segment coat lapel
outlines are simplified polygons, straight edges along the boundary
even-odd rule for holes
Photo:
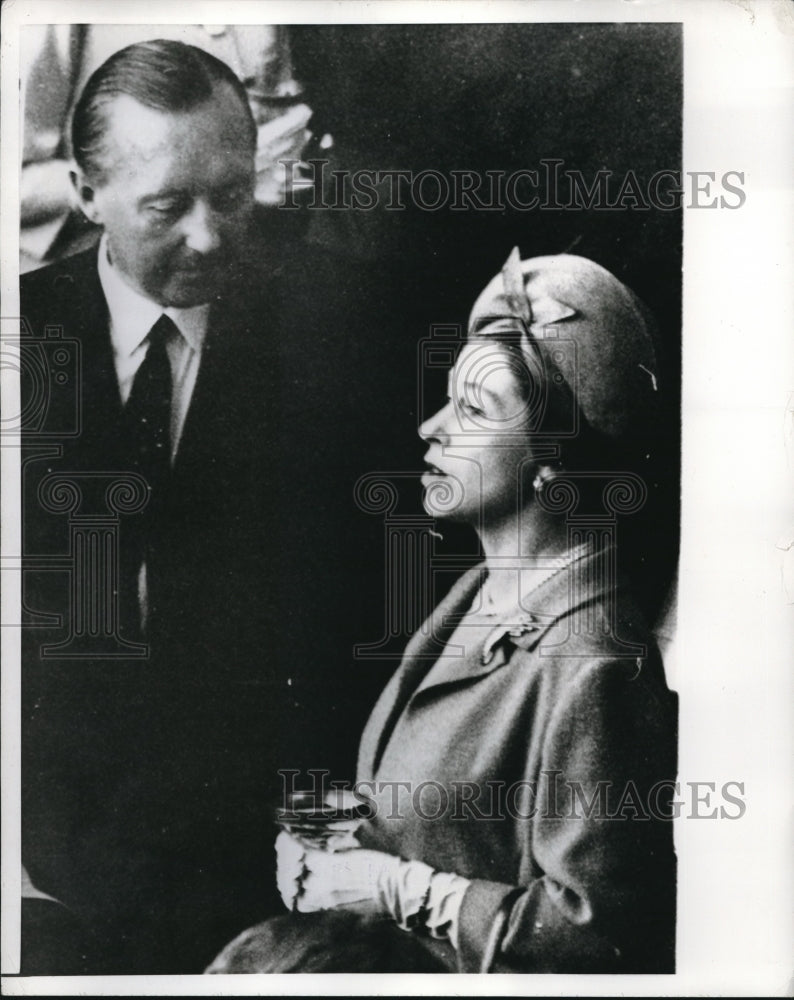
[[[359,775],[374,774],[399,716],[419,684],[437,660],[458,623],[461,610],[467,610],[482,580],[482,567],[474,567],[458,580],[449,593],[408,643],[402,662],[382,693],[364,730],[359,753]]]
[[[516,648],[530,651],[536,648],[552,626],[575,610],[590,602],[596,604],[616,583],[603,567],[611,558],[610,552],[602,552],[579,561],[575,568],[553,575],[528,596],[517,619],[497,625],[486,636],[485,646],[491,645],[491,657],[441,656],[444,646],[467,611],[483,578],[484,564],[466,573],[439,606],[418,635],[408,645],[402,664],[385,689],[369,720],[362,739],[359,761],[359,773],[362,778],[374,776],[399,716],[447,685],[475,682],[509,663]]]
[[[415,689],[409,703],[428,692],[444,685],[477,680],[492,673],[509,661],[515,648],[531,651],[537,647],[552,627],[573,611],[589,603],[596,606],[604,595],[616,585],[611,575],[603,571],[612,550],[606,550],[587,557],[548,578],[523,599],[521,609],[508,618],[497,621],[491,630],[484,629],[485,639],[481,655],[465,657],[444,656]],[[459,617],[469,609],[464,605],[456,609]]]
[[[231,330],[230,303],[221,301],[212,304],[198,371],[174,463],[175,478],[187,470],[193,469],[202,452],[207,451],[208,445],[206,438],[207,425],[214,417],[223,421],[229,408],[228,386],[224,392],[224,380],[228,381],[232,375],[228,368],[225,355],[233,346],[228,341]],[[218,412],[220,407],[226,408],[224,413]]]

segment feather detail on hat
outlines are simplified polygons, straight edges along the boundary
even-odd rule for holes
[[[522,261],[515,247],[501,269],[477,297],[469,317],[468,339],[493,338],[512,344],[521,330],[518,345],[551,399],[566,395],[561,410],[572,413],[570,396],[589,427],[607,438],[641,441],[655,413],[658,396],[654,342],[646,309],[627,287],[602,266],[586,258],[564,254],[535,257]],[[560,433],[566,432],[570,422],[560,421]]]
[[[527,329],[533,324],[533,311],[525,290],[520,255],[518,247],[514,247],[502,269],[502,278],[508,302],[514,316],[521,319],[525,322]]]
[[[518,248],[514,247],[502,269],[502,278],[506,296],[512,315],[523,320],[528,331],[532,328],[533,335],[543,335],[544,327],[553,323],[576,316],[577,310],[559,301],[547,296],[530,301],[526,291],[524,275],[522,270],[520,254]]]
[[[542,337],[544,328],[548,325],[578,316],[577,310],[557,300],[548,297],[544,297],[535,300],[532,306],[534,320],[533,325],[533,335]]]

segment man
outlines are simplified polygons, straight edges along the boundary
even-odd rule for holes
[[[198,972],[229,933],[268,908],[269,815],[279,729],[288,688],[271,667],[276,555],[268,548],[278,476],[273,443],[278,380],[273,292],[249,263],[248,234],[254,202],[256,129],[243,86],[224,63],[196,47],[163,40],[133,45],[113,55],[89,78],[73,115],[74,189],[84,214],[103,229],[98,247],[22,277],[24,381],[44,369],[46,404],[23,431],[26,646],[23,665],[23,859],[37,888],[62,900],[98,934],[102,965],[108,972]]]
[[[70,144],[69,125],[74,105],[90,75],[116,51],[151,37],[154,29],[144,24],[45,24],[27,26],[21,37],[21,94],[24,118],[20,183],[21,229],[20,237],[21,271],[30,270],[88,246],[94,230],[73,207],[70,195],[69,168]],[[224,61],[244,84],[258,125],[256,201],[271,206],[282,200],[280,157],[299,158],[306,139],[305,125],[312,111],[299,101],[300,87],[292,75],[289,29],[280,25],[183,25],[158,25],[155,34],[195,45]]]

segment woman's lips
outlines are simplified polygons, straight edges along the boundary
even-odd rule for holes
[[[425,470],[424,474],[426,475],[443,476],[447,474],[431,463],[426,461],[425,464]]]

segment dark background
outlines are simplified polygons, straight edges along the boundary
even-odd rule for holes
[[[446,373],[418,372],[418,344],[435,322],[463,325],[476,296],[517,244],[523,258],[569,250],[602,263],[642,297],[659,324],[661,411],[646,473],[652,492],[644,510],[621,526],[619,538],[645,570],[636,583],[651,618],[656,616],[674,569],[678,549],[681,212],[654,210],[423,211],[409,201],[405,211],[388,211],[385,198],[371,211],[305,209],[272,213],[266,233],[288,297],[292,333],[283,348],[284,467],[296,469],[288,484],[289,566],[278,583],[289,592],[286,660],[296,666],[291,694],[316,722],[319,741],[302,739],[291,766],[328,767],[345,776],[352,772],[356,742],[369,707],[398,660],[353,659],[354,644],[378,641],[385,631],[385,516],[362,512],[353,500],[354,483],[366,472],[419,470],[425,448],[416,435],[418,379],[423,378],[425,418],[443,401]],[[315,135],[332,134],[328,170],[498,170],[541,169],[541,159],[563,159],[563,170],[580,170],[588,183],[605,167],[619,180],[631,169],[644,185],[657,170],[681,170],[682,48],[681,25],[653,24],[418,25],[414,26],[302,26],[291,29],[295,74],[304,86]],[[476,543],[466,532],[444,525],[436,555],[476,555]],[[410,478],[398,480],[401,514],[421,513],[419,484]],[[408,638],[407,628],[389,647],[395,658]],[[431,605],[449,582],[440,576]]]

